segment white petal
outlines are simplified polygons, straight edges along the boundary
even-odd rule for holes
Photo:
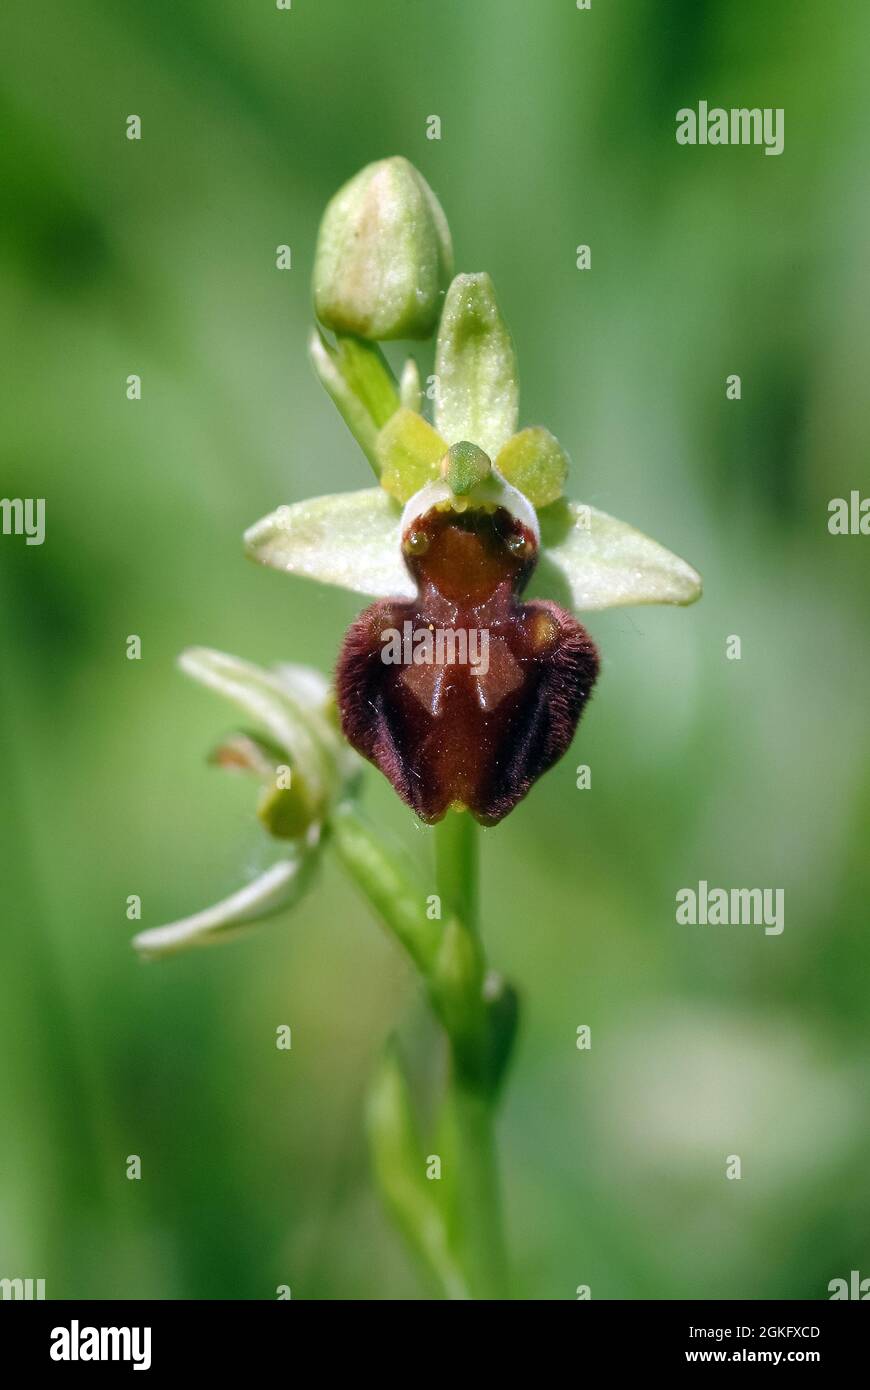
[[[632,527],[594,508],[561,500],[538,512],[542,536],[542,559],[531,592],[556,598],[561,596],[553,590],[553,582],[567,584],[570,594],[570,607],[589,611],[625,605],[663,603],[686,605],[701,597],[701,578],[690,565]]]
[[[284,506],[250,527],[244,537],[250,557],[275,568],[376,597],[413,597],[417,591],[404,565],[401,551],[400,508],[380,487],[353,492],[319,497]]]
[[[314,861],[314,854],[300,849],[299,854],[279,861],[245,887],[222,901],[200,912],[171,924],[141,932],[133,940],[133,947],[148,959],[179,952],[191,947],[211,945],[234,937],[260,920],[274,914],[298,901],[308,886],[310,868]]]

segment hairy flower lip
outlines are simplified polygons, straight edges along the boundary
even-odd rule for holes
[[[536,548],[540,548],[540,527],[535,509],[522,493],[507,482],[493,465],[490,475],[467,495],[457,499],[444,478],[426,484],[413,495],[405,505],[400,520],[400,533],[403,539],[417,520],[435,507],[448,507],[458,512],[493,506],[502,507],[518,520],[534,538]]]
[[[475,669],[451,656],[430,663],[386,664],[382,658],[384,632],[401,628],[405,620],[417,631],[434,631],[443,617],[437,577],[425,572],[417,600],[381,600],[362,612],[346,634],[336,669],[337,698],[345,735],[358,752],[376,766],[421,820],[433,824],[459,804],[479,822],[490,827],[502,820],[566,751],[598,674],[598,653],[588,633],[569,613],[550,601],[525,602],[495,574],[487,593],[446,605],[453,624],[467,633],[487,607],[488,667]]]

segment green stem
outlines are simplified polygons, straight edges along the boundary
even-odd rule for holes
[[[483,1300],[507,1298],[507,1262],[503,1227],[495,1132],[495,1095],[484,1067],[467,1067],[467,1039],[450,1035],[451,1065],[448,1102],[455,1130],[457,1172],[455,1181],[457,1232],[465,1272],[472,1295]],[[435,828],[436,886],[445,906],[479,942],[479,861],[478,826],[468,812],[450,812]],[[479,1018],[479,998],[467,1000],[468,1014]],[[483,983],[472,971],[473,989]],[[478,1044],[484,1049],[488,1043],[484,1034]]]
[[[448,909],[459,917],[469,932],[477,934],[479,910],[478,869],[479,863],[477,825],[469,813],[451,811],[435,826],[435,846],[436,880],[438,892]]]
[[[504,1237],[494,1120],[495,1110],[492,1096],[462,1080],[454,1063],[451,1075],[449,1100],[455,1128],[456,1196],[456,1234],[460,1259],[472,1297],[483,1300],[500,1300],[508,1297],[507,1257]]]
[[[377,832],[352,805],[347,804],[336,809],[330,824],[332,843],[343,865],[379,915],[409,953],[423,975],[428,978],[433,968],[442,937],[441,923],[427,916],[425,900],[412,874],[396,851],[386,846]]]
[[[505,1026],[482,995],[485,970],[478,928],[478,829],[470,814],[451,812],[435,829],[436,890],[441,900],[443,921],[429,918],[427,893],[407,866],[351,804],[338,808],[331,819],[331,842],[341,862],[380,917],[412,957],[429,990],[430,998],[449,1039],[450,1071],[445,1112],[450,1140],[451,1245],[470,1295],[478,1300],[507,1298],[507,1272],[495,1138],[496,1090],[503,1066],[494,1066],[494,1048]],[[408,1124],[392,1090],[376,1115],[374,1151],[380,1164],[381,1183],[418,1251],[424,1253],[450,1297],[457,1280],[444,1280],[443,1261],[432,1260],[432,1249],[438,1250],[437,1212],[416,1182],[415,1145],[408,1140]]]

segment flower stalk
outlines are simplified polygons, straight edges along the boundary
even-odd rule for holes
[[[483,1055],[480,1065],[469,1067],[464,1052],[466,1042],[462,1035],[449,1038],[451,1048],[448,1105],[452,1117],[456,1140],[457,1227],[463,1264],[473,1296],[482,1299],[507,1298],[508,1274],[495,1129],[499,1079],[490,1064],[491,1013],[486,1009],[487,980],[479,931],[479,830],[469,813],[449,813],[435,828],[436,883],[440,897],[464,924],[476,947],[476,966],[468,980],[468,1011],[473,1020],[473,1038]]]
[[[410,1099],[395,1075],[401,1064],[392,1041],[383,1067],[378,1073],[369,1110],[369,1129],[380,1183],[404,1233],[417,1232],[412,1242],[447,1296],[497,1300],[507,1296],[508,1279],[495,1134],[495,1124],[501,1067],[493,1067],[493,1030],[504,1031],[491,1004],[502,991],[501,982],[488,980],[477,925],[478,883],[478,831],[468,813],[453,813],[435,827],[436,886],[447,921],[430,921],[424,909],[426,898],[416,891],[411,876],[357,810],[345,805],[332,820],[332,842],[339,859],[378,916],[407,951],[419,970],[447,1037],[449,1068],[442,1131],[448,1152],[438,1157],[451,1167],[448,1184],[454,1208],[451,1221],[440,1221],[422,1206],[414,1179],[423,1176],[422,1147],[410,1137],[415,1132]],[[445,1250],[452,1252],[445,1266]]]
[[[462,921],[470,933],[477,934],[479,913],[479,841],[476,824],[468,814],[455,812],[448,815],[434,827],[436,880],[437,891],[442,900]]]

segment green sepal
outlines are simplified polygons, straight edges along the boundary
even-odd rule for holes
[[[538,512],[542,545],[540,562],[530,587],[530,594],[558,599],[577,611],[590,611],[626,605],[661,603],[687,605],[699,599],[702,589],[701,577],[689,564],[630,525],[592,507],[563,499]]]
[[[439,477],[439,464],[447,452],[446,442],[421,415],[407,408],[400,408],[380,431],[377,442],[377,456],[380,469],[381,486],[399,502],[404,503],[427,483]]]
[[[307,499],[281,507],[252,526],[244,533],[247,552],[252,559],[281,571],[340,586],[359,593],[375,596],[413,597],[417,591],[401,557],[401,507],[381,486],[354,492]]]
[[[537,510],[556,501],[562,496],[569,469],[568,457],[556,438],[544,427],[529,427],[513,435],[501,449],[495,461],[497,469],[508,482],[526,495]]]

